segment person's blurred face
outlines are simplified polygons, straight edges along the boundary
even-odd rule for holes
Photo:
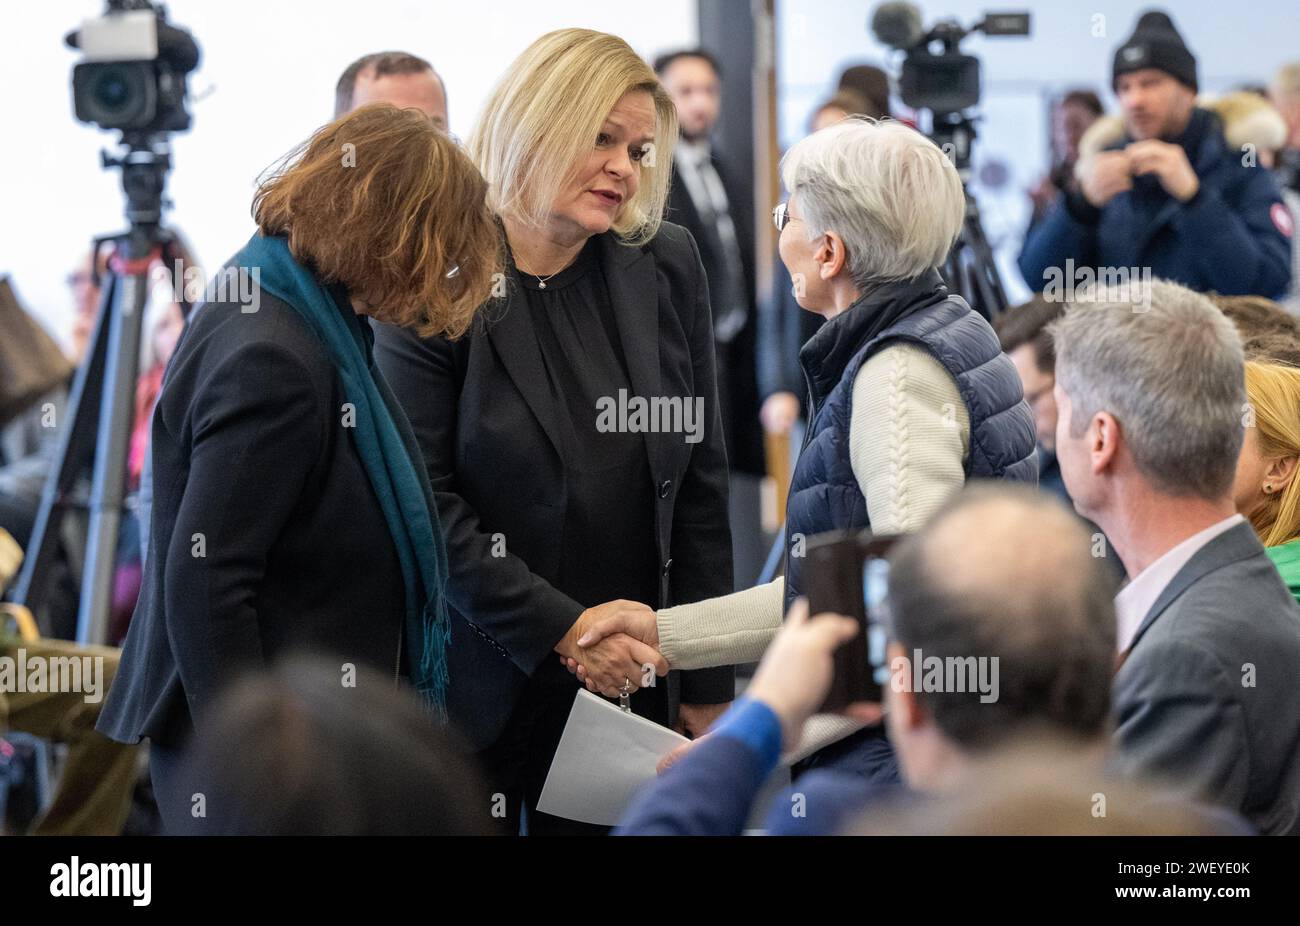
[[[1284,148],[1300,149],[1300,97],[1292,95],[1279,86],[1275,85],[1270,88],[1270,99],[1287,124],[1288,136]]]
[[[651,94],[646,91],[630,91],[621,98],[608,115],[588,155],[578,168],[575,179],[559,194],[551,209],[551,225],[567,236],[587,237],[608,231],[626,202],[635,195],[639,187],[641,164],[647,146],[654,142],[656,114]]]
[[[1040,444],[1050,452],[1055,449],[1057,420],[1058,416],[1054,391],[1055,381],[1054,374],[1040,371],[1033,345],[1026,343],[1016,348],[1008,355],[1017,369],[1026,401],[1033,412],[1037,437]]]
[[[425,113],[440,129],[446,131],[448,127],[447,104],[442,82],[432,70],[403,74],[387,74],[376,77],[372,67],[357,76],[353,96],[353,110],[369,103],[383,102],[391,104],[401,109],[413,108]]]
[[[661,81],[677,107],[681,134],[689,140],[696,141],[707,138],[712,132],[719,116],[721,87],[718,76],[709,62],[702,58],[686,56],[675,60],[663,73]]]
[[[791,195],[787,205],[787,224],[780,232],[778,240],[778,252],[791,276],[796,300],[802,308],[822,315],[834,308],[833,296],[828,282],[822,275],[825,258],[824,235],[812,241],[808,241],[808,229],[804,223],[797,195]]]
[[[814,133],[844,120],[850,114],[836,106],[825,106],[815,114],[812,125],[812,132]]]
[[[1243,442],[1236,469],[1232,492],[1236,510],[1250,520],[1269,505],[1270,494],[1265,492],[1264,485],[1271,487],[1273,500],[1285,490],[1295,476],[1297,468],[1297,460],[1294,456],[1269,458],[1262,454],[1258,437],[1258,430],[1254,427],[1246,427],[1244,431]]]
[[[1066,163],[1072,163],[1077,160],[1079,143],[1085,131],[1096,119],[1095,115],[1085,106],[1075,103],[1058,106],[1054,114],[1053,125],[1054,148]]]
[[[173,301],[168,306],[153,329],[153,362],[164,368],[175,353],[175,346],[181,337],[181,333],[185,326],[185,316],[181,311],[181,304]]]
[[[79,363],[84,356],[94,329],[98,314],[101,291],[92,279],[90,254],[86,254],[77,269],[68,276],[68,283],[72,292],[74,307],[74,314],[72,332],[72,361]]]
[[[1147,68],[1121,75],[1116,82],[1115,89],[1121,108],[1125,129],[1134,140],[1145,140],[1155,138],[1171,139],[1186,129],[1195,101],[1195,94],[1191,89],[1163,71]]]

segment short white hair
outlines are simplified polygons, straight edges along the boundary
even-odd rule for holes
[[[932,141],[916,130],[896,121],[851,117],[810,135],[791,148],[782,160],[782,179],[791,196],[797,196],[809,240],[834,230],[846,245],[849,273],[860,290],[884,281],[912,279],[943,263],[961,228],[965,211],[964,189],[955,166]]]

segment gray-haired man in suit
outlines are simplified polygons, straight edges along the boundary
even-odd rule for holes
[[[1057,450],[1064,481],[1078,511],[1103,529],[1131,578],[1116,598],[1119,667],[1114,689],[1118,762],[1123,770],[1162,777],[1211,801],[1238,811],[1264,834],[1300,833],[1300,612],[1249,524],[1234,510],[1231,487],[1244,429],[1254,421],[1245,394],[1242,349],[1232,325],[1207,299],[1172,283],[1135,280],[1132,287],[1110,287],[1079,295],[1052,329],[1056,345]]]

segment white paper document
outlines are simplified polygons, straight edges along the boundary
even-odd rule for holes
[[[690,741],[674,731],[637,715],[625,713],[615,705],[583,689],[578,691],[537,805],[538,811],[586,823],[609,826],[616,824],[641,786],[655,778],[658,761],[678,746]]]

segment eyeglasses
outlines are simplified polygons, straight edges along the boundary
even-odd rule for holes
[[[784,228],[792,221],[798,221],[798,219],[789,214],[789,202],[782,202],[775,207],[772,212],[773,220],[778,233],[782,232]]]

